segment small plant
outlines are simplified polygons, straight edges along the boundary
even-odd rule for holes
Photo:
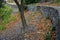
[[[4,30],[5,28],[5,24],[7,24],[9,20],[9,18],[11,14],[12,10],[11,7],[4,4],[0,9],[0,19],[2,20],[0,26],[0,30]]]
[[[0,10],[0,18],[2,18],[2,22],[3,22],[7,23],[8,21],[9,16],[10,17],[12,11],[11,7],[7,6],[8,5],[3,5],[2,9],[1,7]]]
[[[5,30],[6,28],[4,25],[0,25],[0,30]]]
[[[51,37],[50,32],[47,32],[46,35],[45,40],[51,40]]]

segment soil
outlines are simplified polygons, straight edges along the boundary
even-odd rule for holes
[[[29,28],[25,30],[28,30],[27,33],[24,34],[24,36],[26,40],[44,40],[45,39],[45,33],[48,31],[48,32],[51,24],[51,21],[49,19],[45,19],[42,14],[40,12],[36,12],[36,14],[34,14],[32,17],[29,15],[32,14],[32,12],[25,12],[25,18],[26,18],[27,23],[29,25]],[[21,34],[22,23],[20,18],[20,14],[18,13],[17,14],[12,14],[12,16],[14,16],[16,18],[16,21],[13,21],[9,23],[6,25],[6,30],[4,30],[4,31],[0,32],[0,40],[21,40],[20,38],[21,38],[20,35]],[[29,31],[29,30],[31,30]],[[30,32],[30,31],[32,31]],[[46,24],[46,25],[45,24]]]

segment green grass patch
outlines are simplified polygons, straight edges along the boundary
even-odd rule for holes
[[[10,17],[10,18],[3,20],[1,25],[0,26],[0,30],[5,30],[7,28],[4,26],[7,26],[5,25],[12,21],[15,21],[17,19],[14,17]]]
[[[51,36],[50,32],[47,32],[45,38],[45,40],[51,40]]]
[[[16,18],[11,16],[12,10],[10,6],[4,4],[0,9],[0,19],[2,20],[0,26],[0,30],[5,30],[6,26],[5,28],[6,24],[7,24],[12,21],[15,21]]]
[[[0,30],[5,30],[6,28],[4,25],[0,25]]]
[[[7,24],[12,21],[15,21],[16,19],[16,18],[11,16],[10,18],[9,16],[9,18],[2,21],[2,23],[6,25]]]

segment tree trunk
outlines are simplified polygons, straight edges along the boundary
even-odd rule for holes
[[[14,0],[17,5],[20,12],[22,24],[24,28],[28,26],[27,25],[24,14],[24,9],[23,0],[21,0],[21,4],[18,4],[20,3],[16,0]]]
[[[23,34],[25,33],[25,29],[27,26],[27,25],[24,14],[24,7],[23,0],[21,0],[21,4],[18,4],[20,3],[16,0],[14,0],[17,5],[20,12],[21,18],[22,23],[23,27],[21,31],[22,33],[21,32],[22,39],[20,40],[24,40],[24,38]]]

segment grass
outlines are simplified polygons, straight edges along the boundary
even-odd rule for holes
[[[5,30],[6,28],[6,24],[7,24],[12,21],[15,21],[17,19],[14,17],[10,17],[10,18],[3,20],[1,25],[0,26],[0,30]]]
[[[4,25],[0,25],[0,30],[5,30],[6,28]]]

